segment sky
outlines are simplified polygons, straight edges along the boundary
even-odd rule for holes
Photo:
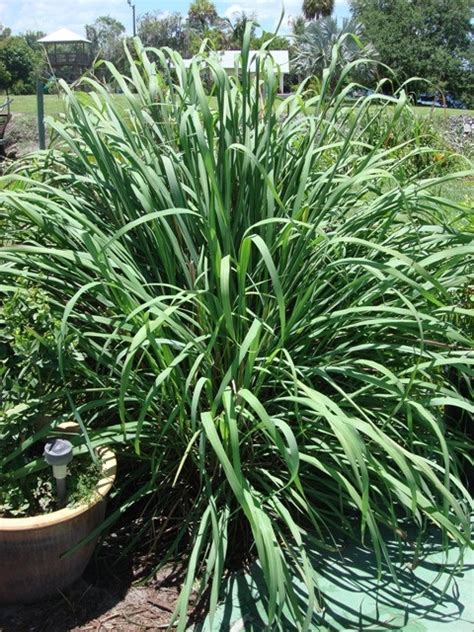
[[[132,25],[132,12],[126,0],[0,0],[0,24],[9,27],[16,33],[28,30],[39,30],[49,33],[63,27],[68,28],[80,34],[84,34],[84,25],[92,22],[100,15],[110,15],[119,20],[126,26],[127,32],[131,35]],[[262,27],[271,30],[279,20],[284,3],[285,15],[282,25],[282,32],[288,29],[288,19],[300,13],[303,0],[264,0],[215,0],[218,13],[230,18],[243,11],[249,14],[255,13]],[[131,0],[136,6],[137,17],[149,11],[171,12],[176,11],[186,15],[191,0]],[[340,17],[349,17],[349,0],[335,0],[335,16]]]

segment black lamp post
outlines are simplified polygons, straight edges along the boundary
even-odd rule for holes
[[[133,30],[133,35],[135,38],[136,34],[136,19],[135,8],[135,4],[132,4],[131,0],[127,0],[127,4],[132,8]]]

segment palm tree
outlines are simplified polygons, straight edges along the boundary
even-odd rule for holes
[[[251,26],[251,40],[255,35],[256,28],[260,26],[256,21],[256,17],[254,14],[250,15],[246,14],[244,11],[236,15],[234,23],[228,20],[231,30],[230,41],[230,45],[239,48],[243,47],[243,41],[247,26],[249,23]]]
[[[333,47],[336,43],[340,42],[339,60],[341,67],[357,59],[368,58],[373,60],[376,56],[376,52],[372,44],[360,45],[360,39],[362,32],[361,24],[354,19],[344,20],[341,29],[336,19],[328,17],[307,24],[303,32],[295,34],[295,56],[294,63],[295,69],[302,77],[314,76],[321,77],[324,68],[328,67],[331,61]],[[356,37],[346,36],[353,33]]]
[[[304,15],[307,20],[312,20],[331,16],[334,9],[334,0],[303,0],[303,4],[302,9]]]
[[[188,22],[191,27],[199,31],[204,31],[212,27],[216,21],[218,17],[217,11],[214,3],[210,0],[196,0],[190,4],[188,12]]]

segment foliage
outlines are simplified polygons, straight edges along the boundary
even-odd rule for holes
[[[329,17],[332,13],[334,9],[334,0],[303,0],[302,10],[304,15],[307,20],[311,20]]]
[[[2,377],[2,395],[0,415],[14,405],[20,404],[26,401],[43,399],[44,410],[38,412],[44,414],[51,406],[46,403],[48,392],[61,381],[57,368],[57,337],[59,333],[59,322],[52,313],[50,301],[47,294],[38,286],[31,285],[20,277],[16,281],[17,290],[0,306],[0,373]]]
[[[3,40],[11,36],[11,29],[6,27],[2,24],[0,22],[0,40]]]
[[[355,16],[363,24],[367,37],[375,47],[384,63],[390,66],[397,73],[399,81],[403,82],[412,77],[418,77],[431,81],[437,87],[457,95],[472,91],[473,54],[472,33],[472,3],[468,0],[425,0],[421,2],[413,2],[409,0],[351,0],[351,7]],[[420,83],[417,89],[426,92],[426,84]]]
[[[0,453],[0,459],[6,456],[28,437],[36,432],[35,423],[60,414],[65,408],[64,385],[72,386],[75,380],[71,366],[60,371],[57,358],[57,349],[60,332],[60,320],[55,316],[50,296],[37,284],[29,282],[26,276],[16,278],[13,288],[0,307],[0,375],[1,379],[0,420],[3,429]],[[76,362],[83,357],[75,351],[74,339],[69,338],[67,344],[71,353],[70,357]],[[8,233],[9,223],[4,221],[1,225],[3,232]]]
[[[444,139],[439,126],[429,117],[421,117],[408,108],[400,114],[398,120],[394,123],[392,116],[387,116],[386,112],[380,110],[380,106],[376,105],[367,111],[365,119],[366,126],[361,139],[362,143],[360,149],[362,156],[366,151],[366,147],[371,147],[377,144],[387,149],[393,150],[401,161],[396,174],[400,181],[409,180],[414,177],[421,178],[438,176],[454,171],[456,167],[460,169],[469,168],[469,162],[454,154],[453,150]]]
[[[47,35],[44,31],[34,31],[26,30],[21,36],[26,42],[29,47],[33,50],[38,51],[42,51],[42,45],[37,41]]]
[[[0,188],[0,216],[9,219],[0,256],[1,291],[8,296],[13,278],[26,274],[51,295],[55,316],[61,320],[61,336],[72,336],[85,359],[76,368],[86,385],[74,398],[74,411],[94,437],[131,446],[135,452],[132,466],[121,478],[122,512],[137,500],[147,498],[143,525],[153,543],[172,533],[168,556],[186,557],[188,568],[177,610],[180,631],[186,628],[187,603],[194,585],[207,594],[210,611],[214,613],[225,570],[254,556],[261,565],[267,588],[267,625],[272,629],[315,629],[317,581],[308,550],[335,545],[339,536],[361,539],[375,549],[379,565],[390,563],[381,526],[403,539],[406,521],[415,523],[421,534],[429,524],[461,546],[469,543],[470,496],[460,481],[458,461],[471,447],[461,432],[445,423],[444,408],[473,409],[446,374],[447,367],[467,379],[472,375],[471,340],[462,320],[468,313],[460,299],[468,283],[473,236],[445,223],[445,214],[464,210],[432,193],[431,187],[447,180],[400,179],[399,146],[385,148],[377,138],[370,144],[365,136],[368,110],[377,102],[388,121],[387,134],[409,106],[404,92],[395,99],[377,93],[348,106],[346,82],[351,67],[339,68],[340,43],[321,81],[320,95],[306,103],[301,90],[282,103],[277,99],[278,75],[269,57],[262,52],[256,81],[250,80],[250,29],[246,29],[240,76],[229,76],[213,59],[195,58],[188,69],[173,51],[137,51],[128,79],[109,66],[128,103],[127,121],[100,84],[87,79],[94,98],[80,101],[66,86],[67,120],[51,122],[60,142],[57,147],[17,165]],[[212,73],[212,107],[202,76]],[[292,585],[295,575],[304,581],[308,597]],[[71,354],[59,340],[60,367]]]
[[[138,24],[138,29],[137,33],[144,45],[157,48],[162,47],[168,47],[179,52],[184,56],[187,56],[190,46],[189,41],[189,34],[186,22],[181,14],[176,12],[164,15],[159,13],[147,13],[140,17]]]
[[[191,55],[199,52],[204,40],[212,50],[222,50],[227,48],[229,25],[228,21],[218,16],[214,3],[207,0],[197,0],[191,4],[188,12],[187,27],[189,31],[189,51]]]
[[[367,59],[373,59],[377,56],[374,48],[369,44],[362,44],[360,39],[361,33],[361,25],[354,20],[345,20],[340,28],[337,20],[329,17],[306,24],[304,30],[294,38],[294,57],[293,61],[295,70],[303,77],[314,76],[321,77],[324,69],[328,67],[331,61],[333,47],[339,42],[340,56],[338,62],[340,68],[356,60]],[[359,64],[355,67],[361,79],[367,79],[374,71],[374,65],[364,64]]]
[[[95,55],[99,55],[103,59],[116,62],[118,57],[122,54],[123,46],[123,39],[125,35],[125,27],[121,22],[110,16],[100,16],[91,24],[85,26],[86,34],[87,38],[92,42],[92,48]]]
[[[188,23],[191,28],[199,31],[200,32],[204,32],[212,28],[215,24],[218,18],[217,10],[214,3],[210,0],[195,0],[189,5],[188,16]]]
[[[78,389],[79,385],[70,366],[59,371],[57,349],[60,332],[60,321],[54,317],[50,296],[37,284],[30,283],[26,277],[19,277],[0,307],[0,516],[22,517],[47,513],[56,509],[53,478],[42,458],[43,437],[51,430],[50,420],[61,417],[65,410],[66,401],[64,386]],[[87,459],[77,459],[70,467],[68,479],[69,501],[73,504],[89,498],[96,485],[100,473],[96,464]],[[75,361],[83,358],[74,351],[74,342],[70,337],[67,344]],[[4,232],[8,232],[8,227],[5,223],[1,226]]]
[[[255,34],[258,26],[253,17],[248,16],[244,12],[237,15],[233,21],[219,17],[212,2],[205,0],[198,0],[190,5],[187,20],[178,13],[164,15],[157,13],[147,13],[139,19],[138,34],[143,44],[157,48],[162,47],[168,47],[178,52],[187,58],[198,53],[205,40],[208,49],[218,51],[236,48],[241,49],[242,40],[247,24],[251,29],[252,46],[258,48],[265,42],[272,42],[267,46],[271,49],[281,48],[288,48],[288,40],[283,37],[277,37],[273,34],[264,31],[258,38]]]
[[[293,36],[298,36],[304,34],[305,28],[306,30],[306,21],[304,17],[305,16],[299,15],[291,19],[291,24],[292,32]]]
[[[3,76],[4,81],[9,77],[9,82],[6,87],[14,93],[21,94],[32,93],[35,89],[35,78],[42,64],[42,58],[40,53],[34,51],[22,36],[12,36],[0,40],[0,64],[4,70]]]
[[[259,25],[256,20],[256,15],[249,15],[243,11],[236,14],[233,21],[229,20],[228,22],[230,27],[230,34],[228,38],[228,44],[227,48],[232,49],[241,49],[243,45],[244,36],[247,29],[249,29],[251,41],[254,41],[255,37],[256,29]]]
[[[0,90],[8,90],[11,84],[11,75],[9,71],[8,71],[4,62],[0,60]]]
[[[290,46],[290,43],[287,37],[278,35],[276,35],[273,33],[263,30],[260,36],[252,38],[251,44],[252,48],[259,50],[264,44],[267,44],[266,49],[269,50],[288,50]]]
[[[50,513],[58,509],[55,490],[56,484],[51,469],[41,462],[41,456],[39,458],[42,469],[17,479],[5,472],[0,472],[0,517],[30,517]],[[92,463],[88,457],[78,456],[67,466],[67,488],[66,506],[72,507],[81,503],[86,503],[92,500],[96,493],[97,484],[101,477],[101,469],[100,464]],[[2,428],[0,421],[0,437]]]

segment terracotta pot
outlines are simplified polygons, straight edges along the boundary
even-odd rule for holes
[[[73,508],[66,508],[47,514],[34,517],[20,518],[0,518],[0,603],[31,602],[61,590],[71,584],[81,576],[91,557],[96,543],[96,539],[81,547],[71,555],[61,557],[95,529],[104,521],[106,497],[114,481],[116,472],[116,461],[114,453],[109,448],[99,448],[98,453],[103,463],[103,475],[97,486],[97,495],[87,504],[79,505]]]

